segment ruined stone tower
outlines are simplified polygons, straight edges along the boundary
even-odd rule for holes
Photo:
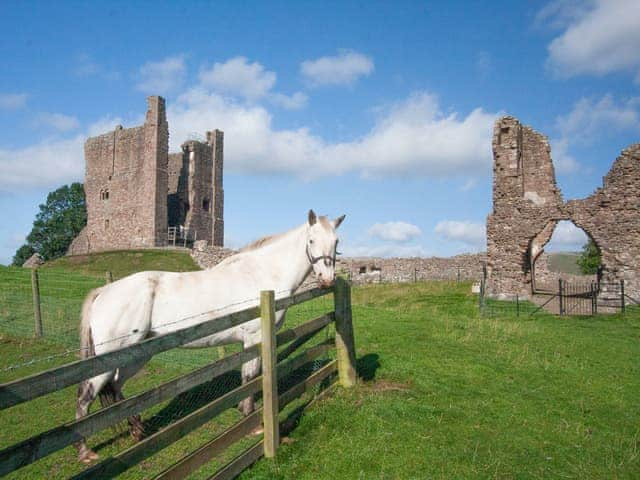
[[[223,194],[222,183],[223,161],[223,131],[207,132],[207,142],[189,141],[184,143],[182,153],[168,155],[169,136],[164,98],[156,96],[147,98],[148,106],[145,122],[142,126],[125,129],[119,126],[113,131],[87,140],[85,144],[85,189],[88,219],[87,225],[70,246],[69,255],[107,250],[158,247],[166,246],[168,226],[182,226],[200,240],[206,240],[210,244],[223,246]]]
[[[169,226],[182,226],[190,231],[195,232],[196,239],[205,240],[212,245],[223,246],[223,200],[224,196],[222,184],[223,158],[223,132],[216,130],[207,134],[207,142],[201,142],[192,140],[185,142],[182,146],[182,153],[169,154],[168,163],[168,218]]]
[[[487,292],[496,297],[528,296],[533,292],[535,264],[559,221],[568,219],[585,231],[601,251],[603,276],[606,281],[624,280],[630,295],[640,296],[640,161],[640,144],[632,145],[622,152],[603,181],[603,186],[586,199],[564,202],[557,186],[547,138],[512,117],[503,117],[495,123],[493,138],[494,170],[493,197],[493,210],[487,220]]]

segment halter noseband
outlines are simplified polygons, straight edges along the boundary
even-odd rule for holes
[[[329,259],[335,268],[335,264],[336,260],[335,256],[325,255],[314,257],[311,254],[309,250],[309,246],[307,245],[306,247],[306,251],[307,257],[311,265],[313,265],[319,261],[325,259]]]

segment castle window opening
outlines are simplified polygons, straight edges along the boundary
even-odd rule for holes
[[[105,219],[104,226],[105,224],[105,229],[108,229],[109,227],[109,220],[107,219]]]
[[[203,198],[202,206],[203,210],[208,212],[210,209],[210,200],[206,198],[204,200]]]
[[[109,190],[107,189],[105,189],[100,191],[100,196],[101,200],[108,200],[109,198]]]
[[[366,266],[361,266],[359,269],[359,274],[365,274],[366,272]]]

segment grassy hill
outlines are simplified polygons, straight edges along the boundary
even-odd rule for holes
[[[583,275],[577,263],[578,258],[580,257],[580,253],[572,252],[552,252],[548,254],[549,258],[549,270],[553,272],[570,274],[575,275]]]
[[[97,278],[104,279],[106,271],[111,271],[115,280],[136,272],[148,270],[179,271],[192,271],[200,269],[186,251],[160,250],[131,250],[129,251],[116,251],[64,257],[46,263],[41,268],[45,270],[49,269],[55,271],[77,273]]]

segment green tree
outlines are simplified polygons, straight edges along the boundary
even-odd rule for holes
[[[583,245],[581,254],[577,261],[577,263],[583,274],[596,274],[601,263],[601,257],[600,252],[593,240],[589,239],[587,243]]]
[[[13,258],[13,265],[20,266],[26,262],[35,252],[35,251],[31,246],[27,244],[23,244],[16,252]]]
[[[87,218],[84,188],[81,183],[73,183],[63,186],[48,194],[46,203],[39,206],[40,211],[36,216],[32,229],[27,238],[27,242],[17,250],[13,260],[13,265],[22,265],[26,259],[36,251],[46,260],[50,260],[65,255],[70,244],[86,224]]]

